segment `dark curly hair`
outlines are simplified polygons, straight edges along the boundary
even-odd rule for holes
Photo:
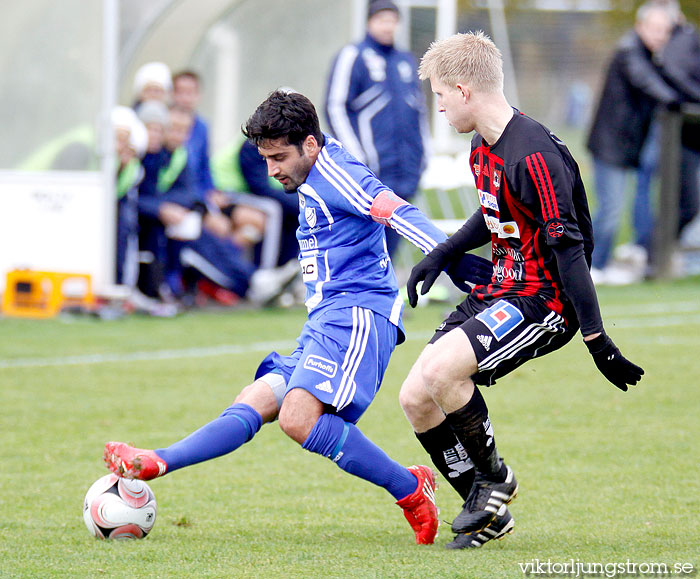
[[[315,137],[319,145],[323,145],[323,136],[315,107],[309,99],[300,93],[290,91],[276,90],[267,97],[257,108],[242,128],[242,132],[249,141],[257,146],[261,146],[265,141],[281,139],[285,139],[288,144],[296,146],[301,153],[303,141],[310,135]]]

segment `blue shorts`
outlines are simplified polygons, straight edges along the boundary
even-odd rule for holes
[[[368,309],[356,306],[342,309],[327,310],[305,324],[297,341],[299,345],[288,357],[274,352],[267,356],[260,365],[256,373],[256,379],[268,373],[280,374],[285,382],[284,394],[295,388],[303,388],[323,403],[335,409],[335,413],[348,422],[356,423],[372,401],[378,391],[397,338],[397,327],[385,318]]]

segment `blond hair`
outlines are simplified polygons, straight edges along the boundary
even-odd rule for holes
[[[501,53],[490,38],[482,31],[467,33],[459,33],[444,39],[432,42],[430,46],[421,60],[418,71],[421,80],[434,79],[450,87],[455,87],[458,83],[467,85],[474,90],[487,93],[503,91],[503,63]]]

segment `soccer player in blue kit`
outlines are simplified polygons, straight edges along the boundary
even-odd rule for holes
[[[624,392],[640,380],[644,370],[624,358],[605,331],[589,270],[593,243],[591,222],[584,188],[577,164],[564,144],[542,125],[511,107],[504,96],[501,53],[488,37],[481,32],[455,35],[432,43],[418,67],[421,79],[429,79],[439,108],[458,133],[476,132],[472,139],[470,161],[481,206],[452,237],[443,242],[414,267],[406,287],[412,307],[417,302],[417,284],[422,281],[424,294],[442,270],[466,252],[490,243],[494,270],[488,283],[476,286],[438,328],[401,387],[400,402],[417,436],[438,469],[466,502],[451,525],[457,536],[447,547],[455,549],[477,547],[512,530],[513,520],[506,506],[516,496],[518,487],[514,473],[499,456],[485,401],[477,385],[488,386],[529,360],[554,351],[570,341],[579,329],[600,373]]]
[[[277,90],[269,96],[248,120],[243,132],[267,162],[268,171],[290,194],[298,194],[300,211],[297,235],[309,317],[298,339],[298,346],[288,357],[272,352],[260,365],[254,380],[219,417],[172,446],[151,451],[116,442],[106,443],[104,460],[110,470],[121,476],[146,480],[231,452],[252,438],[265,423],[278,419],[282,430],[305,449],[329,458],[345,471],[384,488],[394,497],[414,531],[417,544],[432,544],[439,524],[434,494],[436,486],[432,470],[424,466],[403,467],[362,434],[355,424],[376,395],[394,346],[404,340],[401,318],[403,305],[386,247],[384,228],[388,225],[428,254],[445,237],[418,209],[399,198],[337,142],[321,132],[314,105],[302,94]],[[467,254],[457,270],[447,272],[473,283],[491,275],[491,263]]]

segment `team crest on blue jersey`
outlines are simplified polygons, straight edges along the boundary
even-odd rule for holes
[[[501,299],[492,306],[476,315],[476,318],[486,326],[497,340],[500,340],[518,326],[524,319],[522,312],[515,306]]]
[[[411,65],[406,61],[402,61],[398,64],[397,69],[402,81],[406,83],[410,83],[413,82],[414,76],[413,69]]]
[[[370,48],[365,48],[362,52],[362,57],[368,70],[371,79],[375,82],[383,82],[386,78],[386,59]]]
[[[306,221],[310,228],[316,227],[317,220],[316,211],[314,207],[306,207],[304,213]]]

